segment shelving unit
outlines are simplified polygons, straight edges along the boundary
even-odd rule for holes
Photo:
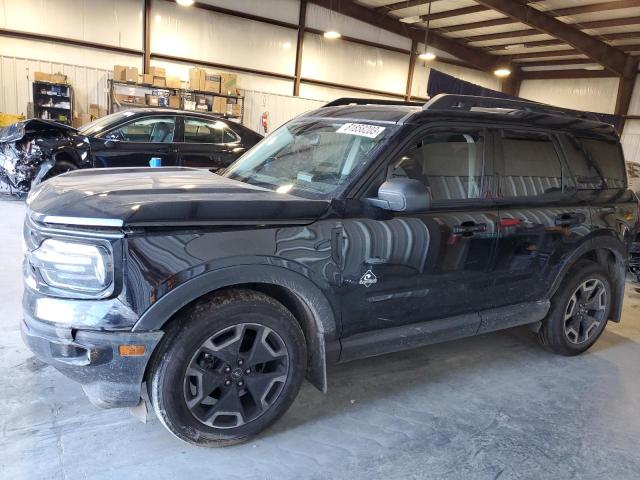
[[[218,97],[232,99],[234,103],[240,104],[240,115],[231,115],[224,113],[217,114],[236,121],[242,124],[244,113],[244,96],[233,96],[210,92],[184,89],[161,87],[113,80],[109,80],[109,113],[112,113],[132,108],[177,108],[189,111],[212,113],[214,98]],[[154,95],[159,97],[159,106],[145,104],[144,100],[146,95]],[[189,102],[196,102],[204,98],[207,110],[195,108]],[[179,98],[179,103],[177,107],[169,107],[169,100],[171,96]]]
[[[73,89],[71,85],[38,81],[33,81],[33,95],[34,117],[43,119],[52,120],[69,125],[71,125],[73,117]]]

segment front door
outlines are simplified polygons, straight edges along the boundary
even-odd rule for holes
[[[584,193],[575,188],[575,182],[565,162],[564,154],[570,146],[561,144],[562,137],[533,130],[504,129],[496,131],[496,171],[499,177],[500,231],[496,264],[496,287],[500,293],[497,297],[501,305],[506,305],[540,300],[545,297],[566,256],[574,251],[590,232],[591,213],[585,201]]]
[[[229,166],[243,151],[240,136],[231,129],[226,122],[215,119],[207,119],[195,117],[184,117],[184,142],[180,146],[180,161],[183,166],[209,169],[214,171]]]
[[[492,305],[492,275],[498,216],[497,211],[488,193],[491,189],[490,163],[487,159],[487,134],[482,128],[452,128],[430,129],[412,140],[389,162],[384,178],[405,177],[421,180],[432,194],[432,207],[423,212],[407,213],[378,212],[378,219],[371,214],[343,220],[344,251],[343,282],[343,337],[371,331],[470,313]],[[372,193],[380,186],[373,185]]]
[[[175,116],[153,116],[137,119],[106,132],[99,137],[91,140],[91,148],[94,159],[94,167],[98,168],[107,167],[148,167],[151,158],[159,158],[162,166],[177,166],[177,144],[173,142],[177,132]]]

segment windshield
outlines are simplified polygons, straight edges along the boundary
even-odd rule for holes
[[[223,176],[280,192],[314,198],[332,198],[369,160],[373,156],[377,146],[381,145],[396,129],[396,125],[381,125],[369,123],[356,123],[339,120],[305,118],[288,123],[263,140],[229,167]]]
[[[98,134],[111,125],[114,125],[136,113],[132,111],[123,111],[121,112],[117,112],[98,119],[92,122],[82,126],[79,130],[80,133],[87,136],[93,136]]]

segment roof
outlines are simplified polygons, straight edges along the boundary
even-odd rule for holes
[[[393,105],[344,105],[342,106],[334,106],[324,107],[312,111],[305,115],[305,117],[360,120],[389,123],[397,123],[409,114],[418,112],[422,109],[417,106]]]

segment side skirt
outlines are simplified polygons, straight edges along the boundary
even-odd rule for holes
[[[524,303],[429,321],[377,330],[371,332],[356,334],[341,340],[342,348],[339,362],[344,362],[362,358],[400,351],[503,329],[538,322],[545,318],[550,308],[550,301],[541,301]]]

